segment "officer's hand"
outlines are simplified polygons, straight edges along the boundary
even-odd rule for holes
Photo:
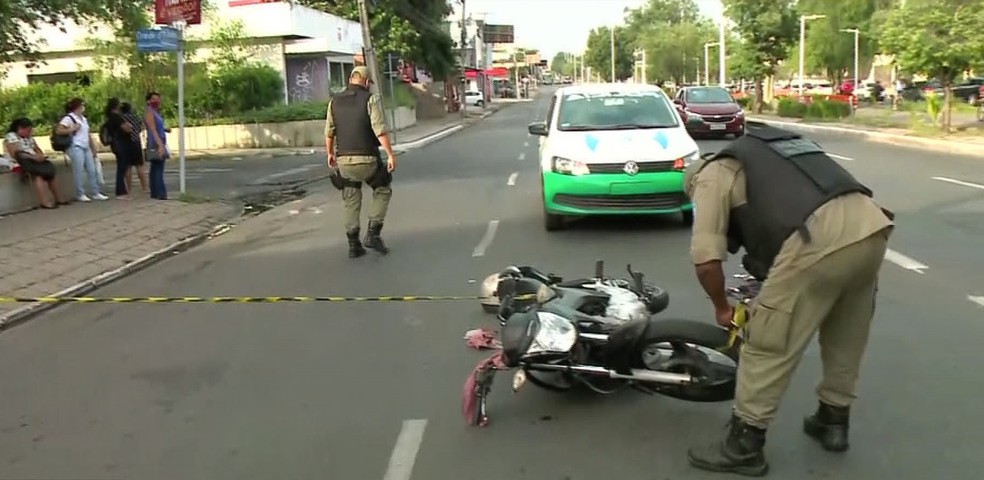
[[[715,315],[717,324],[725,328],[729,328],[733,327],[734,311],[733,307],[730,306],[726,309],[722,310],[716,309]]]
[[[336,161],[335,155],[333,153],[329,153],[328,158],[328,166],[332,168],[336,166],[337,162]]]
[[[389,156],[387,162],[387,171],[389,172],[393,172],[396,168],[396,163],[395,159],[391,156]]]

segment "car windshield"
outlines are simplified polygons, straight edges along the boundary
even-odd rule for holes
[[[572,93],[563,96],[560,106],[558,122],[558,130],[563,131],[614,130],[624,129],[667,128],[678,126],[678,114],[661,92],[644,91],[640,92],[582,93]]]
[[[733,103],[733,100],[729,93],[723,88],[695,88],[687,91],[687,102],[697,104],[724,103]]]

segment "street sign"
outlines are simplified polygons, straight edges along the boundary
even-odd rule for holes
[[[155,0],[155,23],[164,25],[182,21],[189,25],[196,25],[201,24],[202,18],[202,0]]]
[[[138,52],[173,52],[178,50],[180,42],[180,32],[176,29],[168,27],[163,27],[159,29],[138,29],[136,36],[136,44]]]

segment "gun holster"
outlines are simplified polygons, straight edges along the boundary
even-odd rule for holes
[[[372,175],[365,182],[370,188],[375,189],[382,187],[387,187],[391,185],[392,181],[392,173],[387,170],[387,166],[381,157],[377,157],[376,169]]]
[[[359,182],[345,178],[341,173],[337,165],[329,167],[329,179],[332,185],[338,190],[342,190],[347,187],[354,188],[361,188],[361,182]]]

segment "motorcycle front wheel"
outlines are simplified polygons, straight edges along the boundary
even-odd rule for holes
[[[685,320],[661,320],[652,324],[648,329],[645,337],[640,343],[635,367],[642,369],[687,374],[700,379],[699,383],[680,385],[649,383],[644,384],[657,393],[682,400],[694,402],[719,402],[731,400],[735,397],[736,380],[741,342],[740,337],[728,348],[729,331],[712,324]]]

